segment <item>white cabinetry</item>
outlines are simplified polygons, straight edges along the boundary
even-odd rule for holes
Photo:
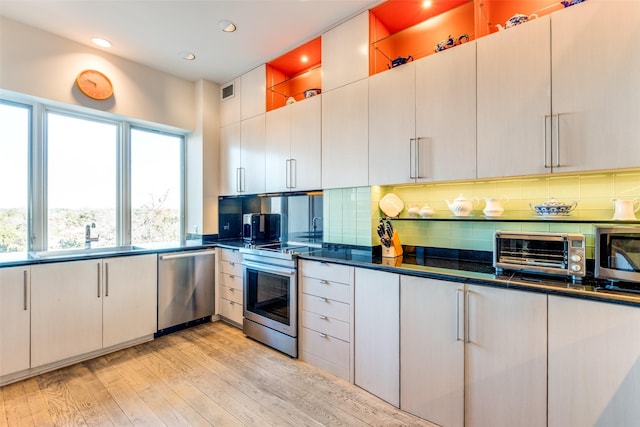
[[[31,326],[31,367],[37,367],[139,339],[150,338],[156,330],[157,284],[157,267],[156,254],[127,257],[53,263],[31,266],[32,303]]]
[[[240,119],[244,120],[266,112],[266,64],[263,64],[244,74],[240,78]]]
[[[415,182],[420,173],[416,166],[424,165],[423,159],[415,156],[420,152],[415,147],[423,142],[416,140],[415,118],[415,61],[375,75],[369,78],[369,185],[382,185]]]
[[[375,395],[394,405],[399,406],[400,365],[399,344],[399,290],[400,282],[398,274],[364,269],[355,268],[355,293],[354,297],[355,325],[355,384]]]
[[[471,42],[416,61],[416,135],[423,139],[419,147],[424,161],[418,181],[438,181],[460,179],[476,178],[476,42]]]
[[[544,16],[508,30],[501,31],[477,40],[477,151],[478,160],[477,173],[478,178],[547,173],[551,164],[551,154],[548,142],[550,131],[545,136],[545,120],[550,127],[551,96],[550,55],[550,16]]]
[[[640,418],[640,323],[640,310],[636,307],[631,307],[615,304],[574,299],[563,297],[549,296],[549,413],[548,426],[553,427],[576,426],[626,426],[637,425]]]
[[[107,348],[143,337],[153,335],[157,330],[157,254],[152,254],[103,259],[104,283],[103,314],[103,347]]]
[[[30,266],[12,267],[0,268],[0,377],[30,368],[30,317],[31,313],[30,290]]]
[[[322,188],[326,189],[335,188],[360,187],[368,185],[368,153],[369,149],[368,132],[369,79],[363,79],[330,91],[325,91],[322,95]]]
[[[322,81],[323,93],[367,77],[369,73],[369,12],[365,11],[332,29],[322,34]]]
[[[224,127],[234,123],[238,123],[240,120],[240,79],[238,78],[221,86],[220,117],[219,123],[221,127]],[[227,95],[227,98],[223,98],[224,96],[225,87],[227,91],[233,91],[233,93]]]
[[[296,103],[273,110],[266,114],[266,164],[268,168],[265,178],[267,192],[317,189],[321,187],[321,102],[322,96],[315,96]]]
[[[220,128],[221,137],[220,144],[220,195],[252,194],[265,192],[265,114],[260,114],[252,118]]]
[[[242,325],[243,319],[243,283],[242,256],[237,250],[225,249],[219,249],[218,288],[218,307],[220,316],[234,323],[238,326]]]
[[[554,159],[554,169],[562,172],[632,167],[640,167],[640,122],[638,113],[640,109],[640,48],[637,28],[640,21],[640,2],[634,1],[615,0],[611,1],[590,1],[554,13],[551,17],[551,30],[553,122],[554,155],[559,152],[559,158]]]
[[[401,408],[440,425],[455,426],[469,425],[480,426],[546,425],[546,295],[426,279],[401,276],[401,397]]]
[[[301,278],[299,298],[300,304],[300,355],[301,359],[344,379],[348,381],[354,382],[353,355],[353,312],[352,308],[353,292],[353,267],[328,263],[303,260],[299,264],[299,273]]]

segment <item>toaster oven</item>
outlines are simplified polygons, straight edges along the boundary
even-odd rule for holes
[[[504,270],[511,270],[532,273],[567,276],[573,277],[574,282],[580,282],[586,272],[585,249],[585,236],[577,233],[523,232],[511,231],[496,231],[494,237],[493,265],[498,275]]]

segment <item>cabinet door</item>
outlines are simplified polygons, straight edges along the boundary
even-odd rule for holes
[[[640,325],[640,308],[621,305],[552,296],[549,296],[549,427],[576,426],[626,426],[637,425],[640,418]]]
[[[321,188],[321,115],[322,95],[306,99],[290,106],[291,114],[291,150],[289,167],[291,176],[288,189],[293,190],[312,190]]]
[[[240,119],[244,120],[266,112],[266,65],[263,64],[244,74],[240,78]]]
[[[423,138],[419,148],[425,151],[421,177],[417,181],[436,181],[462,179],[472,179],[476,177],[476,50],[475,41],[416,61],[416,136]]]
[[[400,301],[400,313],[401,395],[400,408],[439,425],[452,427],[464,425],[464,343],[463,339],[464,285],[444,281],[406,276],[401,276]]]
[[[261,193],[265,191],[265,114],[261,114],[252,118],[242,121],[240,133],[241,141],[241,153],[240,157],[241,169],[241,189],[243,193],[250,194]]]
[[[556,13],[551,16],[552,34],[552,68],[554,124],[559,127],[553,131],[554,145],[554,154],[559,150],[559,158],[554,160],[554,169],[562,172],[633,167],[640,167],[640,145],[636,137],[640,134],[640,78],[640,44],[638,40],[638,24],[640,20],[640,1],[590,1]]]
[[[233,195],[238,194],[239,187],[238,178],[238,173],[240,165],[240,122],[220,128],[220,159],[219,163],[220,195]]]
[[[36,367],[97,350],[102,349],[102,304],[103,296],[101,279],[102,273],[102,260],[86,260],[36,265],[31,267],[32,308],[31,325],[31,367]]]
[[[369,56],[367,47],[369,43],[369,12],[365,11],[332,29],[322,34],[322,77],[323,93],[364,78],[369,76]]]
[[[467,303],[467,342],[466,346],[465,425],[480,426],[546,426],[547,390],[547,295],[479,286],[468,286]]]
[[[369,78],[369,185],[381,185],[414,182],[412,167],[413,160],[411,156],[412,138],[416,137],[415,130],[415,62],[408,63],[375,75]]]
[[[288,170],[288,161],[290,157],[291,135],[291,105],[285,105],[285,106],[266,113],[266,170],[265,183],[267,192],[286,191],[288,180],[287,174]]]
[[[550,20],[548,15],[513,28],[484,37],[477,40],[477,151],[478,160],[477,173],[478,178],[548,173],[551,163],[548,137],[545,133],[545,122],[551,127],[549,118],[551,108],[550,89]]]
[[[356,82],[322,94],[322,188],[326,189],[335,188],[360,187],[368,185],[368,119],[369,89],[368,78]]]
[[[390,403],[398,407],[399,401],[399,275],[391,273],[355,268],[355,293],[354,300],[355,322],[355,384]]]
[[[108,347],[154,334],[157,330],[157,254],[144,255],[104,259],[103,266],[104,277],[103,320],[103,347]]]
[[[30,314],[31,310],[30,293],[30,267],[14,267],[0,268],[0,377],[30,368]]]

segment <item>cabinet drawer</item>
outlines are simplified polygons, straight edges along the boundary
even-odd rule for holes
[[[308,294],[314,295],[319,297],[326,298],[345,303],[350,303],[351,299],[351,286],[340,283],[308,277],[304,277],[302,283],[302,292]]]
[[[224,317],[238,324],[242,324],[243,318],[243,305],[239,303],[221,298],[219,302],[219,315]]]
[[[307,311],[303,311],[301,315],[302,326],[315,331],[326,334],[344,341],[349,342],[350,340],[350,324],[327,316]]]
[[[350,305],[348,304],[325,298],[307,294],[303,294],[301,301],[301,310],[309,311],[320,315],[324,315],[348,323],[350,322]]]
[[[239,304],[243,304],[243,291],[237,289],[232,287],[228,287],[223,285],[219,286],[220,298],[235,302]]]
[[[243,290],[243,277],[240,275],[226,273],[222,272],[220,275],[221,284],[228,287],[237,289],[241,291]]]
[[[352,267],[343,265],[304,260],[300,262],[299,267],[302,276],[323,279],[330,281],[348,284],[352,283],[353,272]]]
[[[224,249],[220,251],[220,261],[233,262],[239,265],[242,261],[242,254],[238,251],[236,250]]]
[[[242,270],[242,266],[241,262],[231,261],[225,261],[221,260],[219,264],[221,272],[237,276],[242,277],[243,272]]]
[[[350,344],[339,339],[326,335],[322,335],[315,331],[305,328],[301,328],[301,339],[302,343],[300,351],[300,357],[301,359],[342,378],[349,380],[350,352]]]

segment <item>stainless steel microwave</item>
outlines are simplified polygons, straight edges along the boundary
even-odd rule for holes
[[[594,275],[596,278],[617,281],[640,283],[640,227],[628,226],[611,226],[607,227],[595,227],[595,262]]]

